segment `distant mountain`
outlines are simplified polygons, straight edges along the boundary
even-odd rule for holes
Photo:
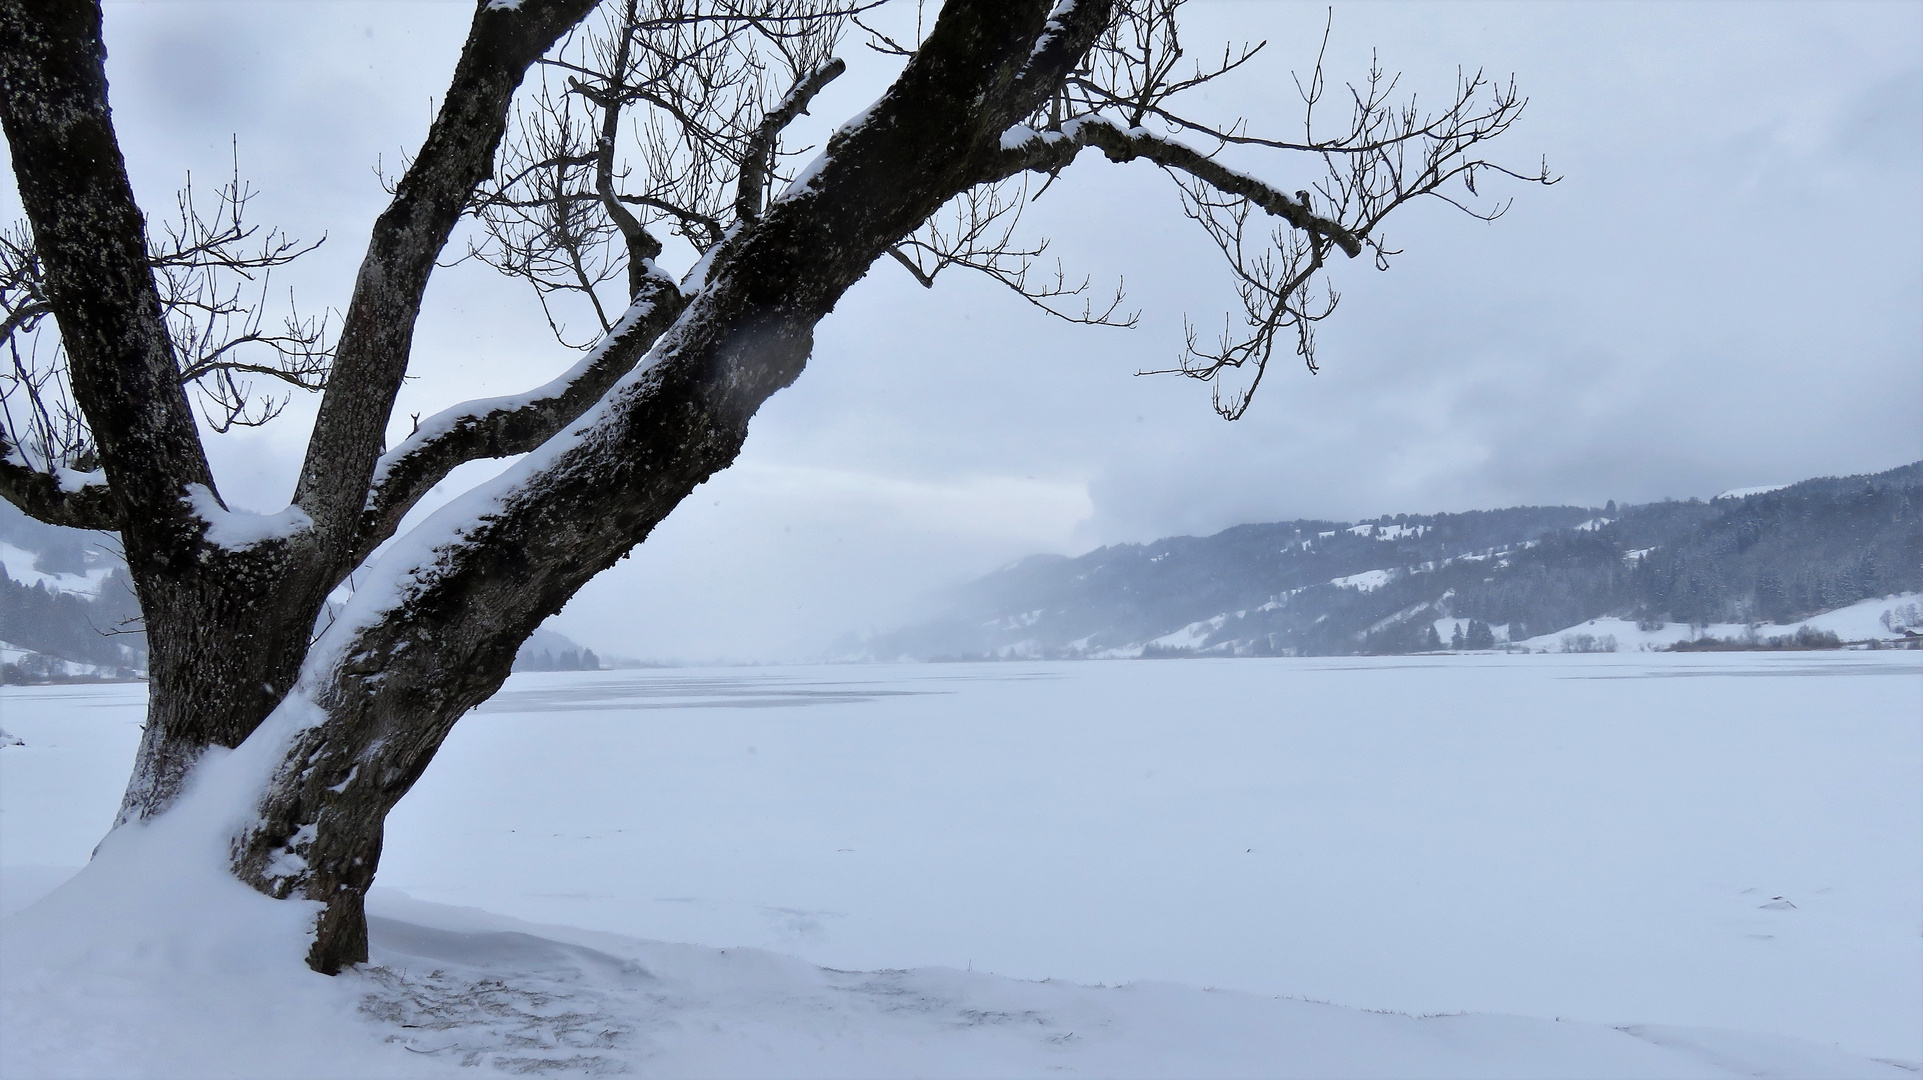
[[[1858,600],[1923,589],[1923,467],[1923,461],[1875,475],[1816,479],[1774,488],[1745,489],[1714,498],[1620,507],[1526,507],[1452,514],[1386,516],[1365,522],[1306,520],[1235,527],[1214,535],[1105,547],[1078,558],[1036,555],[959,589],[941,614],[920,625],[836,643],[834,656],[853,659],[1038,658],[1161,655],[1318,655],[1411,652],[1439,646],[1432,634],[1441,620],[1466,620],[1492,643],[1551,633],[1603,616],[1702,624],[1783,621],[1837,608]]]

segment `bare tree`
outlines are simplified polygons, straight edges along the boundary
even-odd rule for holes
[[[1239,367],[1261,372],[1279,338],[1312,357],[1310,329],[1334,304],[1320,277],[1332,255],[1389,257],[1380,222],[1410,200],[1502,170],[1479,155],[1523,108],[1515,89],[1470,75],[1435,113],[1391,101],[1395,83],[1377,72],[1348,90],[1350,121],[1326,138],[1315,123],[1325,84],[1319,67],[1301,82],[1306,122],[1294,141],[1186,116],[1185,95],[1252,62],[1260,46],[1195,66],[1182,50],[1176,0],[951,0],[905,44],[867,27],[868,3],[828,0],[609,0],[480,0],[440,110],[374,226],[335,340],[313,321],[262,329],[262,294],[243,288],[300,247],[241,225],[247,190],[235,181],[206,217],[183,197],[181,232],[146,233],[110,120],[98,2],[0,0],[0,112],[30,227],[6,234],[0,279],[9,344],[52,334],[58,341],[19,354],[10,385],[40,426],[8,427],[0,451],[0,494],[43,521],[120,532],[151,640],[150,711],[121,820],[166,812],[210,746],[241,747],[256,776],[255,814],[230,837],[233,873],[262,892],[320,903],[310,964],[330,973],[367,955],[362,898],[377,869],[384,817],[420,775],[457,719],[500,687],[519,643],[738,453],[755,410],[802,372],[818,321],[880,259],[931,285],[950,267],[981,272],[1074,321],[1128,323],[1119,302],[1085,295],[1088,283],[1037,265],[1045,244],[1019,237],[1017,216],[1090,147],[1112,162],[1147,160],[1175,177],[1182,206],[1222,248],[1241,287],[1242,329],[1185,357],[1175,370],[1205,380]],[[563,342],[589,345],[572,369],[526,395],[459,406],[422,422],[396,447],[383,444],[428,280],[466,216],[481,229],[466,253],[534,286]],[[201,403],[208,426],[262,421],[273,407],[230,378],[250,375],[323,394],[291,506],[275,516],[230,511],[208,466],[188,387],[214,382]],[[836,51],[848,35],[899,71],[883,96],[804,157],[785,132],[844,66]],[[522,453],[523,461],[401,536],[401,517],[459,463]],[[1239,165],[1264,153],[1319,179],[1288,192]],[[322,634],[310,636],[329,593],[352,573],[358,591]],[[679,278],[661,265],[667,238],[685,241],[694,264]],[[1231,416],[1247,407],[1246,389],[1217,402]]]
[[[180,383],[193,391],[201,420],[215,433],[267,424],[283,411],[293,391],[323,389],[331,355],[328,337],[331,314],[303,319],[291,303],[279,326],[265,324],[272,271],[319,247],[245,222],[245,210],[255,193],[240,179],[237,148],[231,179],[216,189],[211,212],[198,203],[191,175],[176,195],[177,216],[160,222],[147,238],[147,257],[175,353]],[[84,413],[74,401],[42,263],[27,222],[17,222],[0,233],[0,346],[8,353],[0,371],[0,435],[15,463],[83,488],[100,463]],[[288,388],[279,395],[255,390],[251,378],[264,377]]]

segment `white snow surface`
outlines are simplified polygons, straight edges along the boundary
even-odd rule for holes
[[[1369,592],[1388,584],[1396,579],[1399,572],[1394,569],[1377,569],[1332,579],[1329,583],[1338,587],[1354,588],[1362,592]]]
[[[1146,644],[1167,648],[1188,649],[1200,649],[1209,635],[1220,628],[1230,617],[1226,613],[1189,624],[1178,630],[1154,639]],[[1129,655],[1140,655],[1140,647],[1130,650]]]
[[[522,674],[461,726],[389,824],[369,967],[329,980],[300,965],[311,906],[262,899],[220,871],[223,835],[243,818],[263,752],[251,743],[206,765],[181,808],[154,824],[116,832],[76,877],[113,810],[138,734],[142,688],[129,684],[0,689],[0,718],[26,745],[0,747],[0,914],[0,1012],[0,1076],[782,1075],[787,1076],[1913,1076],[1923,1037],[1923,653],[1888,652],[924,665]]]
[[[57,675],[68,677],[107,677],[115,674],[117,668],[112,665],[92,665],[38,654],[36,650],[27,649],[0,639],[0,663],[18,663],[28,656],[42,655],[43,661],[50,664],[50,670]]]
[[[224,507],[205,484],[189,484],[186,488],[188,501],[196,514],[209,523],[204,537],[208,543],[231,549],[242,549],[271,540],[288,538],[313,527],[312,518],[298,507],[291,505],[273,514]]]
[[[66,467],[61,467],[54,470],[56,484],[61,491],[69,493],[77,493],[90,486],[106,487],[108,482],[103,468],[85,472]]]

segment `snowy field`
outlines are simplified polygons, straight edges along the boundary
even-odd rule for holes
[[[1652,654],[805,667],[522,674],[462,725],[390,823],[374,921],[374,970],[331,980],[305,974],[279,905],[215,882],[188,905],[195,932],[126,930],[158,875],[112,844],[83,876],[7,922],[0,1075],[473,1075],[479,1071],[663,1075],[1914,1076],[1923,1054],[1923,652],[1682,655]],[[113,811],[139,731],[141,686],[0,689],[0,724],[26,744],[0,749],[0,911],[22,909],[84,864]]]

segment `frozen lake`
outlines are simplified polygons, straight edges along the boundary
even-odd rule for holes
[[[942,966],[1087,983],[1166,980],[1418,1013],[1469,1011],[1731,1028],[1795,1035],[1870,1056],[1923,1059],[1923,653],[1381,658],[738,668],[521,675],[459,728],[390,823],[380,884],[418,899],[667,941],[767,947],[842,970]],[[28,744],[0,752],[0,866],[17,898],[85,859],[113,811],[138,732],[142,689],[135,685],[0,690],[0,723]]]

